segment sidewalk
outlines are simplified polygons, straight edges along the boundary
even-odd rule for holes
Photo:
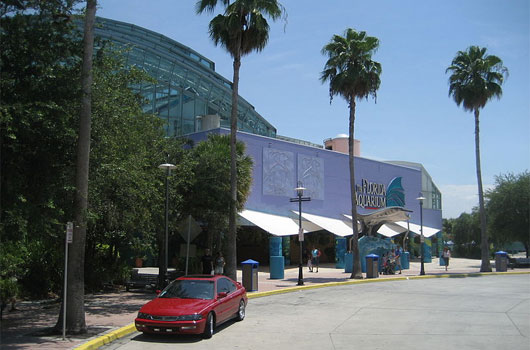
[[[124,289],[118,292],[87,295],[85,301],[86,322],[88,329],[88,334],[76,337],[68,337],[63,341],[61,335],[45,335],[45,330],[55,325],[59,312],[60,305],[57,301],[37,302],[22,302],[17,304],[18,311],[10,312],[6,307],[1,325],[0,349],[4,350],[25,349],[72,349],[104,334],[131,324],[141,306],[156,296],[153,292],[143,291],[137,291],[125,292]],[[260,266],[258,273],[258,292],[249,292],[249,297],[257,296],[265,292],[281,291],[297,286],[298,276],[298,267],[289,267],[285,269],[284,279],[271,281],[267,266]],[[478,273],[480,269],[480,260],[476,260],[453,258],[450,262],[449,270],[445,272],[445,267],[439,266],[437,257],[430,263],[424,263],[426,276],[451,274],[452,275]],[[319,269],[318,273],[309,271],[305,266],[303,271],[304,287],[310,287],[332,282],[344,282],[351,281],[349,273],[345,273],[343,269],[337,269],[331,264],[323,264]],[[410,269],[404,270],[401,275],[380,275],[378,279],[418,276],[420,271],[420,263],[415,261],[410,263]],[[509,269],[507,273],[516,272],[530,273],[530,269],[519,269]],[[238,270],[238,281],[241,281],[242,272]],[[492,266],[495,272],[494,260]]]

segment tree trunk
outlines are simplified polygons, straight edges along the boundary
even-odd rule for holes
[[[350,97],[349,105],[350,109],[349,124],[349,159],[351,200],[352,210],[352,223],[353,233],[352,242],[353,264],[352,274],[350,278],[357,279],[362,279],[361,258],[360,258],[358,242],[359,235],[357,223],[357,204],[355,186],[355,175],[354,152],[354,133],[355,111],[356,106],[354,97]]]
[[[480,272],[491,272],[492,270],[490,262],[489,246],[488,237],[486,229],[486,216],[485,211],[483,190],[481,173],[480,154],[479,129],[479,112],[478,108],[474,110],[475,122],[475,137],[476,165],[477,177],[479,200],[479,213],[480,217],[481,237],[481,265]]]
[[[92,63],[93,56],[94,38],[93,30],[96,10],[97,0],[87,0],[84,30],[84,48],[82,68],[82,96],[79,126],[79,133],[77,147],[76,176],[76,188],[74,204],[74,230],[73,241],[69,250],[68,263],[67,300],[66,309],[67,313],[66,320],[66,327],[69,334],[86,333],[84,302],[84,274],[86,231],[86,215],[88,204],[88,186],[91,128]]]
[[[241,56],[239,51],[234,57],[233,66],[232,104],[231,114],[230,147],[231,162],[230,165],[230,202],[229,225],[225,249],[226,249],[226,269],[225,274],[232,279],[237,280],[237,250],[236,246],[237,230],[237,167],[236,163],[237,157],[236,147],[237,137],[238,103],[239,72],[241,64]]]

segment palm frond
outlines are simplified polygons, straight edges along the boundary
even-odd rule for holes
[[[273,21],[279,18],[285,13],[284,8],[277,0],[236,0],[231,3],[227,0],[223,0],[225,7],[223,14],[220,14],[213,18],[209,26],[209,34],[215,44],[223,47],[234,57],[237,55],[245,55],[253,51],[259,51],[263,50],[268,42],[270,28],[265,16],[270,17]],[[220,0],[202,0],[197,3],[197,12],[213,10]]]
[[[498,57],[493,55],[487,55],[487,49],[476,46],[471,46],[465,51],[458,51],[450,66],[446,69],[446,73],[451,73],[449,80],[449,96],[452,96],[455,102],[458,106],[463,105],[465,110],[472,111],[484,107],[487,102],[494,97],[499,98],[503,95],[501,86],[508,74],[507,68],[503,66],[502,60]]]
[[[372,55],[377,49],[379,45],[379,40],[374,37],[367,36],[365,32],[358,32],[353,29],[349,28],[344,32],[344,36],[334,35],[329,43],[324,46],[321,52],[328,57],[320,77],[321,82],[329,81],[330,103],[335,95],[340,95],[350,102],[351,98],[368,98],[368,96],[376,97],[376,93],[380,85],[380,75],[382,71],[380,63],[372,60]]]

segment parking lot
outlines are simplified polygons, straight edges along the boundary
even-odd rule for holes
[[[528,350],[530,342],[530,275],[498,275],[461,278],[417,279],[390,281],[383,283],[371,283],[305,290],[249,300],[246,319],[242,322],[231,322],[219,328],[212,339],[203,341],[200,337],[146,336],[136,332],[103,348],[124,350],[143,349],[244,349],[388,349],[499,349]]]

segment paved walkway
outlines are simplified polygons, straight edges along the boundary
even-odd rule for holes
[[[88,329],[88,334],[77,337],[68,337],[64,341],[61,335],[46,335],[46,329],[54,326],[57,321],[60,305],[57,301],[35,302],[22,302],[17,305],[18,311],[11,312],[5,311],[1,326],[0,348],[4,350],[25,349],[69,349],[88,344],[106,334],[110,337],[118,336],[116,330],[129,325],[133,322],[140,307],[155,296],[154,292],[142,291],[135,291],[127,292],[121,290],[116,292],[87,295],[85,300],[86,322]],[[284,291],[297,287],[298,275],[298,267],[291,267],[286,269],[284,279],[278,280],[271,280],[267,267],[260,267],[258,274],[258,291],[249,293],[250,298],[260,296],[268,292],[273,293]],[[309,288],[320,286],[326,283],[344,283],[351,282],[350,273],[345,273],[343,269],[336,269],[332,264],[325,264],[319,268],[319,272],[310,272],[304,266],[304,287]],[[427,277],[476,273],[480,271],[480,260],[475,260],[452,258],[447,273],[444,267],[438,265],[438,258],[424,265]],[[380,275],[379,279],[415,277],[419,275],[420,267],[420,262],[411,262],[409,270],[403,270],[402,275]],[[517,272],[530,273],[530,269],[510,269],[507,273]],[[238,281],[241,281],[241,271],[238,271]]]

